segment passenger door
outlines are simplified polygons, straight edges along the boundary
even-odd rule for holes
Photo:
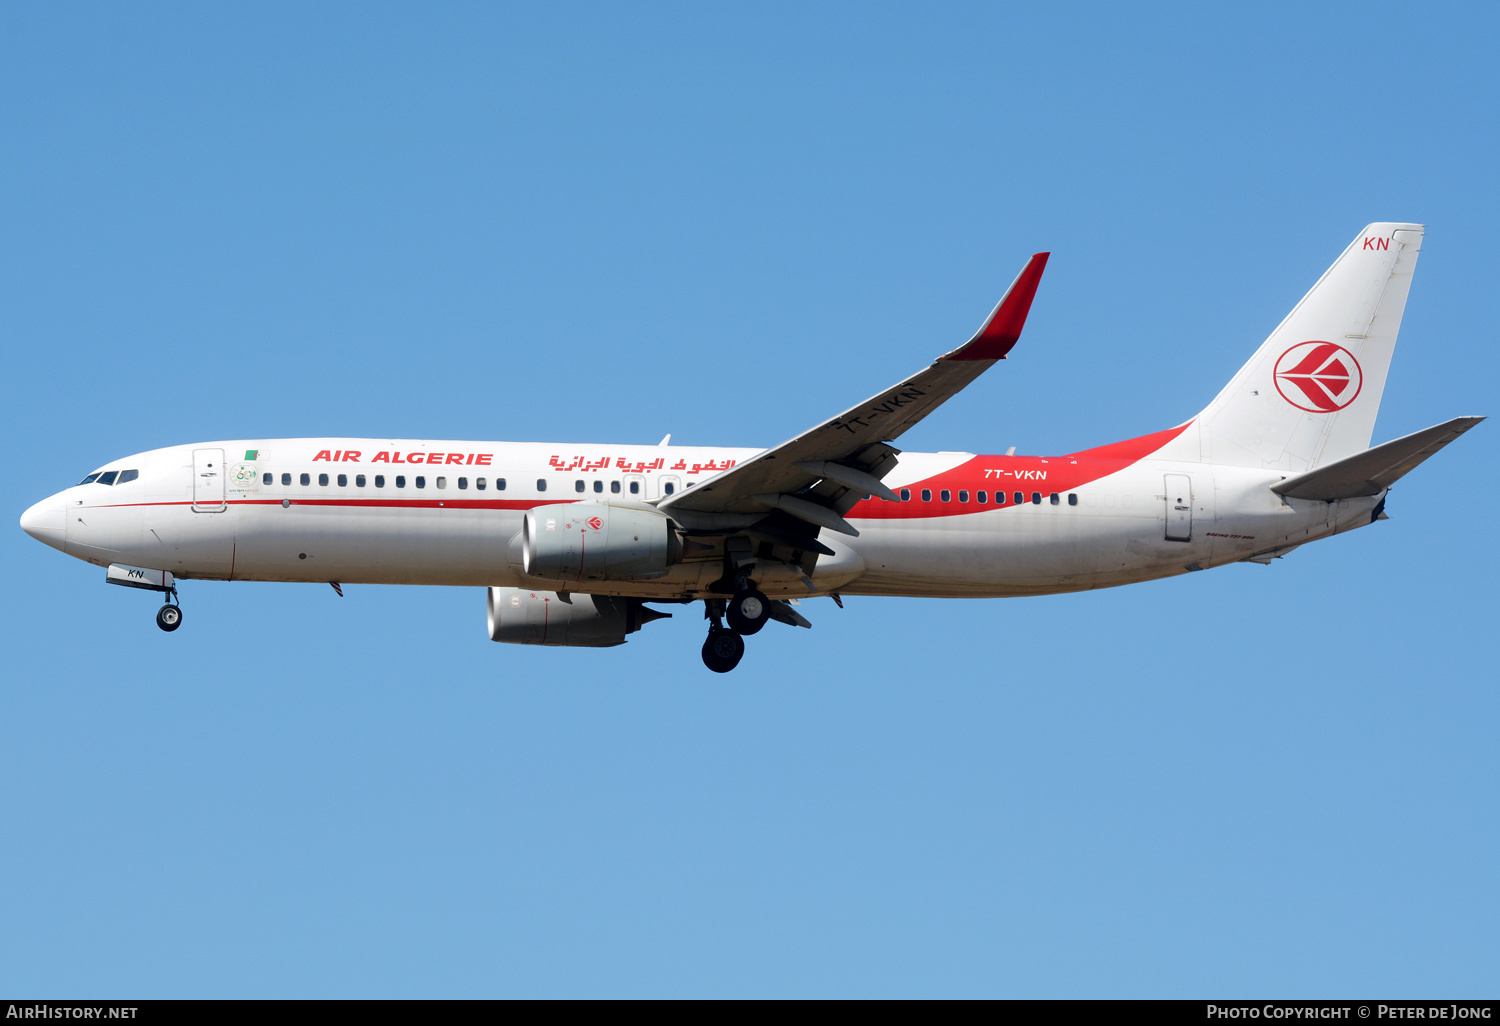
[[[227,508],[226,497],[226,482],[222,449],[194,449],[193,454],[193,497],[192,508],[194,512],[221,512]]]

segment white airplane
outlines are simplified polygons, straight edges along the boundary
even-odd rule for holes
[[[1243,561],[1267,563],[1303,544],[1381,520],[1389,488],[1406,473],[1484,418],[1463,416],[1372,448],[1368,447],[1423,235],[1420,224],[1376,223],[1360,234],[1204,411],[1176,427],[1084,451],[1048,457],[901,452],[890,443],[1006,355],[1020,335],[1049,254],[1035,254],[975,336],[907,379],[779,446],[764,449],[597,445],[319,438],[218,441],[162,448],[116,460],[24,512],[20,525],[31,537],[107,570],[106,581],[166,594],[156,622],[166,632],[180,627],[179,578],[330,583],[487,586],[489,635],[495,641],[558,646],[613,646],[663,613],[644,604],[703,601],[710,626],[702,654],[709,669],[727,673],[768,619],[809,628],[796,599],[840,595],[983,597],[1047,594],[1122,585]]]

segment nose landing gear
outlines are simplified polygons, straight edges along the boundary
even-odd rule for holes
[[[157,626],[163,631],[168,632],[175,631],[182,623],[182,613],[180,607],[172,602],[168,602],[159,609],[156,615]]]
[[[106,570],[106,583],[162,593],[166,603],[156,613],[156,625],[164,632],[173,632],[180,626],[182,618],[175,578],[170,571],[117,564],[111,564]]]
[[[179,603],[175,580],[168,589],[162,589],[165,593],[166,603],[157,611],[156,618],[157,625],[163,632],[172,632],[180,627],[183,616]]]

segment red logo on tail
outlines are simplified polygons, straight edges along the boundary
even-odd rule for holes
[[[1353,354],[1342,346],[1323,341],[1308,341],[1292,347],[1282,354],[1274,368],[1274,379],[1278,391],[1285,400],[1297,408],[1314,413],[1336,412],[1350,405],[1362,389],[1362,369]]]

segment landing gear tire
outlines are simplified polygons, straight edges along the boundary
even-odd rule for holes
[[[161,630],[168,632],[175,631],[182,623],[182,613],[179,606],[169,603],[162,606],[156,615],[156,623]]]
[[[753,635],[763,627],[769,618],[770,601],[759,591],[752,590],[738,593],[727,604],[726,617],[729,627],[740,635]]]
[[[727,673],[736,667],[743,656],[745,649],[744,641],[739,634],[732,631],[717,628],[712,629],[702,648],[702,657],[707,668],[716,673]]]

